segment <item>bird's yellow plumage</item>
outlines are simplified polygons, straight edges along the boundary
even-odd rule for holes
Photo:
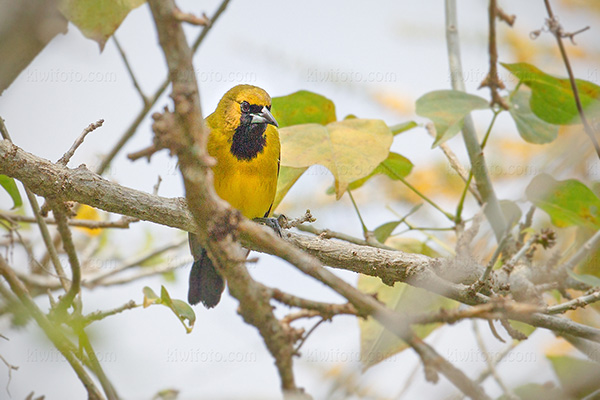
[[[279,169],[280,145],[277,123],[270,112],[272,98],[262,89],[249,85],[238,85],[227,92],[220,101],[215,112],[205,119],[210,130],[207,147],[208,153],[218,161],[213,168],[215,189],[218,195],[240,211],[248,219],[268,217],[276,192]],[[201,301],[207,307],[213,307],[218,303],[225,283],[215,270],[205,251],[201,248],[194,235],[190,235],[190,246],[195,259],[190,276],[190,284],[188,300],[192,305]]]

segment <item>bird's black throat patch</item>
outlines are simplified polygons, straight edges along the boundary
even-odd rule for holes
[[[263,151],[266,144],[266,140],[265,131],[267,127],[267,123],[250,123],[242,120],[235,132],[232,139],[230,150],[235,157],[241,160],[250,161]]]

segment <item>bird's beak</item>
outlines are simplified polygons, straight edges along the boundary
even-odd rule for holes
[[[277,122],[267,107],[265,106],[259,113],[255,113],[251,114],[252,118],[251,123],[265,123],[275,125],[273,126],[278,127],[278,123]]]

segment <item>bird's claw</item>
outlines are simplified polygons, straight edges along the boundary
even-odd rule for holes
[[[280,237],[283,237],[283,234],[282,229],[279,223],[277,218],[270,218],[264,217],[266,218],[254,218],[253,221],[267,226],[274,230],[276,234]]]

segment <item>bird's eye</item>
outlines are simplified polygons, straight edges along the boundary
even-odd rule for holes
[[[243,101],[241,104],[241,111],[245,113],[249,112],[250,110],[250,106],[248,102],[247,101]]]
[[[271,111],[271,105],[268,105],[266,106],[269,111]]]

